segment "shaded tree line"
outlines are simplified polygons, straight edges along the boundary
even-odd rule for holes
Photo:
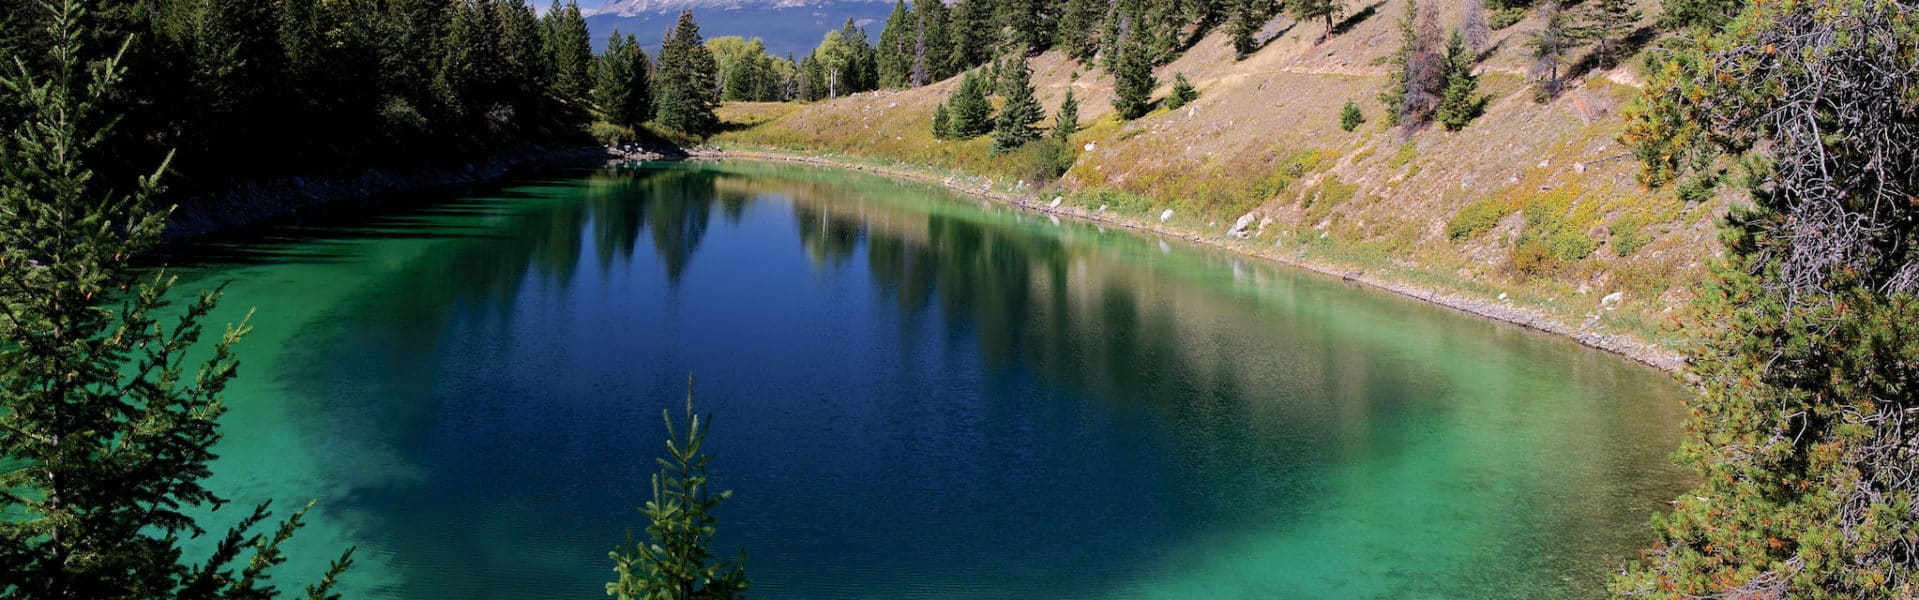
[[[368,167],[452,163],[518,145],[584,139],[585,125],[597,118],[633,126],[670,107],[663,98],[700,108],[702,95],[683,89],[687,78],[651,76],[654,66],[631,39],[615,36],[608,55],[595,57],[579,6],[555,1],[542,17],[524,0],[98,0],[79,25],[84,63],[97,64],[118,52],[127,73],[104,111],[120,117],[111,138],[93,149],[109,180],[124,180],[173,151],[174,188],[217,189],[237,179],[341,172]],[[39,34],[51,18],[22,1],[0,7],[0,54],[39,69],[52,65],[56,41]],[[0,125],[17,125],[21,111],[0,111]],[[0,106],[16,105],[18,91],[0,91]],[[662,69],[704,68],[676,58]],[[653,78],[671,81],[671,85],[648,87]],[[698,118],[679,125],[706,126]]]

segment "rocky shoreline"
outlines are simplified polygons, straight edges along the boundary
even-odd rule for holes
[[[1077,208],[1042,202],[1033,194],[1017,195],[992,191],[904,168],[892,168],[860,164],[814,156],[763,151],[699,149],[689,153],[687,157],[697,159],[752,159],[822,165],[941,185],[957,192],[1034,211],[1056,214],[1182,239],[1191,243],[1225,250],[1298,268],[1424,301],[1475,315],[1570,338],[1585,346],[1623,356],[1643,364],[1674,374],[1682,373],[1687,361],[1680,353],[1630,336],[1603,333],[1577,325],[1564,323],[1542,312],[1497,301],[1383,279],[1367,273],[1304,258],[1273,253],[1252,252],[1188,231]]]

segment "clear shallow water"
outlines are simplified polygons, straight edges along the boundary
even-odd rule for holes
[[[1601,595],[1604,572],[1651,539],[1645,519],[1685,483],[1666,458],[1677,442],[1680,388],[1663,375],[1558,339],[1225,254],[981,204],[928,187],[831,170],[747,162],[550,173],[506,186],[416,202],[380,215],[323,219],[172,256],[187,290],[229,279],[223,321],[257,308],[257,331],[242,344],[242,378],[232,390],[214,486],[238,502],[320,500],[279,579],[288,588],[307,582],[340,547],[360,547],[346,586],[351,598],[602,598],[610,548],[644,526],[637,513],[662,435],[659,410],[681,403],[687,374],[696,372],[699,409],[714,414],[715,479],[738,494],[721,509],[721,553],[745,547],[758,598],[1563,598]]]

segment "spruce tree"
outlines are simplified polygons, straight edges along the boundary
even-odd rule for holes
[[[916,45],[914,61],[916,73],[923,69],[926,75],[918,85],[923,85],[948,78],[958,73],[948,69],[953,46],[949,41],[950,24],[948,7],[942,2],[927,1],[915,6],[913,12],[918,22],[917,26],[923,40]]]
[[[877,82],[879,87],[897,89],[908,88],[911,84],[914,61],[914,49],[917,42],[916,21],[904,0],[896,0],[896,4],[882,31],[877,48]]]
[[[744,570],[744,551],[738,561],[719,561],[710,548],[718,525],[714,513],[721,502],[731,497],[731,490],[712,491],[707,470],[713,456],[703,452],[710,414],[704,419],[694,414],[690,376],[683,423],[677,428],[669,410],[661,410],[667,433],[666,454],[657,460],[661,470],[651,477],[652,496],[639,510],[648,518],[647,542],[636,544],[632,550],[616,549],[608,555],[615,563],[616,580],[606,585],[607,594],[621,600],[741,600],[750,585]]]
[[[1349,100],[1344,106],[1341,112],[1340,119],[1340,128],[1344,131],[1350,132],[1355,130],[1365,119],[1360,107],[1357,103]]]
[[[555,6],[546,17],[549,21],[549,35],[547,39],[547,49],[553,70],[551,90],[555,96],[567,102],[580,102],[585,100],[593,86],[591,71],[594,58],[589,30],[576,1],[570,0],[561,8],[555,0]]]
[[[1129,120],[1143,116],[1150,109],[1152,92],[1157,84],[1152,73],[1152,63],[1147,54],[1147,48],[1135,38],[1127,38],[1121,42],[1114,71],[1115,83],[1112,104],[1115,110],[1122,119]]]
[[[504,99],[516,110],[514,116],[522,127],[529,125],[530,117],[541,110],[551,83],[550,74],[554,68],[546,51],[538,17],[531,6],[522,0],[496,3],[494,14],[497,29],[501,32],[500,48],[504,63],[498,68],[505,72],[503,88]],[[332,4],[343,4],[347,0],[335,0]]]
[[[1266,21],[1270,19],[1275,6],[1274,0],[1232,0],[1231,5],[1232,11],[1228,26],[1231,41],[1238,59],[1243,59],[1258,49],[1258,42],[1256,38]]]
[[[648,58],[635,36],[622,34],[615,30],[610,34],[597,71],[596,100],[608,121],[620,126],[637,130],[651,117],[653,96]]]
[[[848,65],[847,77],[848,93],[870,91],[878,88],[878,64],[877,53],[864,30],[858,26],[852,19],[848,19],[841,29],[842,36],[848,40],[853,50],[853,59]]]
[[[1380,94],[1378,98],[1384,108],[1388,126],[1398,126],[1404,108],[1407,91],[1406,75],[1415,55],[1418,51],[1418,23],[1420,16],[1420,6],[1417,0],[1406,0],[1406,11],[1396,25],[1400,35],[1400,44],[1390,59],[1387,72],[1389,77],[1388,85]]]
[[[1662,0],[1659,20],[1662,27],[1669,30],[1684,30],[1696,32],[1701,37],[1717,30],[1735,18],[1749,3],[1744,0]]]
[[[239,166],[241,171],[265,171],[270,153],[264,150],[269,140],[258,132],[272,130],[287,105],[281,93],[285,88],[286,56],[281,37],[282,14],[277,4],[252,0],[206,0],[196,31],[193,80],[196,106],[202,111],[194,123],[201,135],[191,138],[200,143],[203,152],[195,153],[208,162],[229,162]]]
[[[959,0],[950,8],[947,39],[949,50],[946,66],[947,72],[956,74],[985,63],[999,43],[998,30],[995,26],[995,8],[993,0]]]
[[[816,52],[802,59],[798,67],[797,86],[797,95],[802,101],[813,102],[828,98],[828,87],[826,71]]]
[[[1342,15],[1344,8],[1340,0],[1288,0],[1287,7],[1296,19],[1303,22],[1318,19],[1323,20],[1325,24],[1324,32],[1320,40],[1321,44],[1332,37],[1337,19]]]
[[[1069,88],[1055,117],[1055,124],[1051,132],[1052,137],[1062,143],[1070,142],[1070,136],[1078,132],[1078,102],[1072,89]]]
[[[1437,112],[1437,119],[1447,131],[1460,131],[1482,112],[1485,100],[1477,95],[1477,78],[1473,73],[1473,58],[1461,32],[1456,28],[1449,39],[1444,60],[1445,83]]]
[[[909,63],[907,79],[909,87],[918,87],[926,85],[932,81],[932,71],[933,67],[929,59],[929,27],[922,16],[916,15],[912,24],[912,41],[911,52],[908,58]]]
[[[1198,98],[1198,92],[1182,73],[1177,73],[1165,105],[1170,109],[1178,109]]]
[[[655,90],[654,110],[657,123],[680,132],[696,136],[709,135],[717,129],[718,121],[714,111],[718,103],[717,68],[712,54],[705,46],[690,11],[682,11],[670,36],[663,41],[652,83]]]
[[[932,132],[935,139],[948,139],[953,137],[952,132],[951,118],[946,103],[943,102],[937,105],[932,120]]]
[[[1584,5],[1578,35],[1583,38],[1591,40],[1594,45],[1593,54],[1601,68],[1610,68],[1617,66],[1622,47],[1637,21],[1642,17],[1633,0],[1593,0]]]
[[[1565,14],[1556,0],[1550,0],[1538,10],[1542,21],[1541,27],[1530,34],[1525,45],[1531,50],[1534,62],[1529,71],[1530,76],[1536,81],[1535,99],[1543,103],[1557,97],[1562,88],[1561,67],[1574,42]]]
[[[1005,101],[996,120],[993,132],[995,150],[1001,152],[1011,150],[1041,137],[1041,131],[1035,126],[1045,118],[1045,112],[1035,95],[1035,91],[1031,83],[1031,72],[1025,55],[1016,54],[1014,59],[1004,67],[1002,88]]]
[[[998,0],[998,22],[1006,33],[1005,40],[1007,52],[1020,55],[1034,54],[1044,49],[1052,39],[1046,0]]]
[[[503,61],[496,45],[499,35],[488,15],[491,2],[456,3],[442,46],[443,51],[436,86],[443,95],[443,101],[450,109],[459,128],[469,135],[481,133],[483,126],[474,118],[485,116],[497,98],[498,67]]]
[[[994,126],[994,121],[991,116],[992,107],[986,96],[986,85],[980,76],[968,72],[948,101],[952,118],[951,137],[955,139],[970,139],[990,131]]]
[[[1075,59],[1082,61],[1090,60],[1098,53],[1100,39],[1098,33],[1106,13],[1107,3],[1101,0],[1067,0],[1061,10],[1058,24],[1055,30],[1054,45]]]
[[[226,501],[204,486],[218,433],[222,394],[237,372],[232,346],[250,329],[245,323],[227,327],[210,348],[198,343],[220,292],[204,291],[177,316],[166,317],[173,278],[136,264],[158,244],[169,211],[150,207],[164,164],[121,194],[80,161],[109,133],[117,115],[105,112],[124,73],[118,53],[88,68],[80,23],[87,17],[78,0],[65,0],[48,6],[48,69],[38,74],[21,63],[0,81],[0,88],[14,90],[21,116],[0,144],[0,264],[0,405],[0,530],[0,577],[7,595],[25,598],[262,598],[274,595],[267,573],[283,559],[280,547],[299,528],[306,509],[297,510],[269,536],[254,530],[272,516],[262,503],[225,534],[208,557],[184,557],[181,540],[204,533],[188,512]],[[327,599],[334,581],[350,562],[349,550],[307,595]]]

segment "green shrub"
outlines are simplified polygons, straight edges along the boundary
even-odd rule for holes
[[[1388,160],[1388,166],[1392,169],[1398,169],[1414,161],[1418,158],[1418,152],[1416,146],[1411,143],[1404,143],[1398,149]]]
[[[1140,213],[1149,210],[1153,205],[1152,199],[1146,197],[1108,189],[1089,190],[1074,194],[1074,204],[1090,208],[1106,207],[1110,211],[1128,214]]]
[[[1521,274],[1529,277],[1547,274],[1554,270],[1557,266],[1557,261],[1546,245],[1535,239],[1522,239],[1514,248],[1512,259],[1513,268]]]
[[[1472,203],[1459,211],[1447,224],[1447,234],[1452,241],[1459,241],[1476,237],[1490,230],[1511,211],[1509,204],[1500,198],[1487,198]]]
[[[636,136],[633,130],[604,121],[595,121],[589,125],[588,131],[591,138],[600,143],[609,145],[629,143],[635,140]]]
[[[1547,241],[1547,247],[1556,259],[1568,262],[1578,261],[1588,257],[1597,249],[1598,243],[1590,238],[1584,231],[1576,231],[1568,229],[1563,229],[1554,233]]]
[[[686,133],[673,128],[655,123],[650,122],[642,125],[642,130],[634,133],[650,136],[654,139],[662,140],[668,143],[681,148],[691,148],[702,143],[703,139],[698,136]]]
[[[1170,110],[1176,110],[1197,99],[1199,94],[1190,82],[1184,77],[1183,73],[1177,73],[1170,94],[1165,103],[1166,107]]]
[[[1525,18],[1527,10],[1523,7],[1514,7],[1494,11],[1488,23],[1491,28],[1495,30],[1505,29]]]
[[[1295,153],[1282,160],[1273,170],[1253,185],[1252,194],[1261,202],[1275,197],[1285,190],[1297,179],[1307,174],[1321,170],[1329,153],[1316,149],[1307,149]]]
[[[1350,132],[1355,130],[1365,120],[1360,108],[1356,102],[1349,100],[1342,110],[1340,117],[1340,128],[1344,131]]]
[[[1649,236],[1645,231],[1646,225],[1642,219],[1636,216],[1626,216],[1609,225],[1610,243],[1614,252],[1617,256],[1624,257],[1631,255],[1651,241]]]
[[[1597,203],[1575,204],[1582,190],[1576,185],[1566,185],[1542,195],[1529,199],[1522,210],[1527,220],[1527,225],[1516,242],[1513,259],[1515,269],[1528,276],[1549,272],[1563,263],[1579,261],[1588,257],[1597,249],[1598,243],[1588,235],[1587,229],[1596,219]]]
[[[1716,191],[1720,177],[1708,172],[1702,172],[1693,176],[1683,179],[1676,188],[1676,194],[1679,199],[1689,204],[1698,204],[1710,200]]]
[[[1318,185],[1302,194],[1301,203],[1305,218],[1304,224],[1311,225],[1321,222],[1328,218],[1336,207],[1348,201],[1357,193],[1358,185],[1344,184],[1337,176],[1329,176]]]
[[[1077,161],[1078,151],[1070,145],[1051,138],[1046,138],[1036,141],[1030,142],[1007,154],[1011,176],[1036,184],[1042,184],[1053,181],[1062,175]]]

